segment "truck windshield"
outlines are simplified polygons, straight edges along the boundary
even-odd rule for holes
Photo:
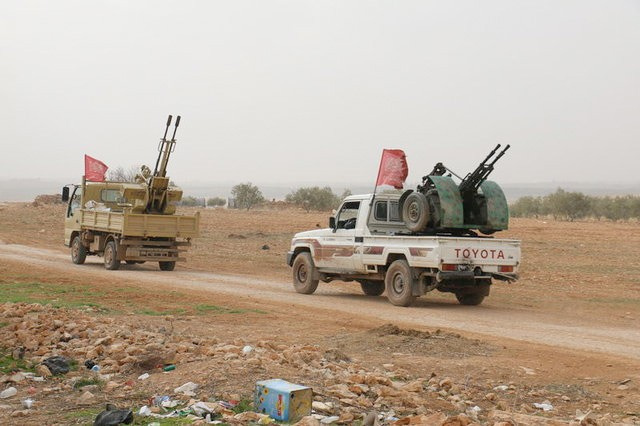
[[[350,202],[345,202],[339,212],[337,218],[337,229],[351,229],[355,228],[359,209],[360,205],[360,201],[352,201]]]

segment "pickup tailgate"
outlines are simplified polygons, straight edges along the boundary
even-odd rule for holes
[[[481,238],[439,238],[439,243],[435,248],[437,257],[442,265],[465,265],[472,268],[480,267],[485,272],[499,273],[504,272],[516,273],[519,265],[521,254],[520,243],[518,240]]]

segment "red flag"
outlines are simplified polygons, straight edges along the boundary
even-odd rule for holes
[[[381,160],[377,179],[376,186],[385,185],[390,185],[397,189],[402,189],[405,181],[408,175],[408,167],[405,154],[402,150],[394,149],[384,149]]]
[[[105,180],[105,174],[108,168],[104,163],[100,161],[85,154],[84,156],[85,166],[85,177],[87,181],[101,182]]]

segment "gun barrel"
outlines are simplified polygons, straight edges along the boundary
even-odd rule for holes
[[[503,156],[510,147],[510,145],[508,145],[495,157],[491,163],[486,163],[491,159],[501,146],[499,143],[491,152],[478,166],[474,171],[468,174],[459,186],[459,191],[462,193],[471,193],[477,191],[480,186],[487,178],[494,168],[494,164]]]
[[[493,161],[491,164],[492,167],[506,152],[510,147],[509,143],[497,156]]]
[[[158,169],[158,168],[162,154],[164,144],[166,141],[166,137],[170,126],[172,121],[172,115],[168,115],[165,131],[160,143],[158,147],[158,151],[159,151],[156,163],[154,169],[154,171],[153,176],[157,175]],[[178,120],[179,122],[179,117]]]

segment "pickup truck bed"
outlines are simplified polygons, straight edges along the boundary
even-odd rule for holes
[[[199,223],[199,212],[192,216],[186,215],[157,215],[102,211],[87,209],[79,209],[79,220],[81,228],[116,234],[128,237],[145,237],[150,236],[164,238],[194,238],[198,235]]]

